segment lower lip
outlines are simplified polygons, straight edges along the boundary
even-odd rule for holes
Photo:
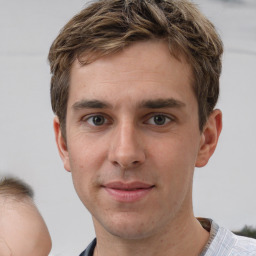
[[[133,202],[138,201],[146,197],[150,192],[153,188],[154,187],[140,189],[134,190],[122,190],[110,188],[105,187],[105,189],[112,198],[119,202]]]

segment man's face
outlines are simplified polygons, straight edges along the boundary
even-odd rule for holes
[[[32,202],[28,201],[22,202],[8,199],[6,200],[2,199],[0,202],[1,213],[0,214],[0,256],[44,256],[48,255],[51,249],[51,239],[47,228],[40,214]]]
[[[82,202],[92,214],[97,234],[106,233],[125,238],[144,238],[158,233],[193,216],[191,199],[192,179],[195,165],[202,165],[206,164],[200,157],[200,151],[204,142],[204,134],[199,132],[198,119],[198,105],[192,89],[192,73],[190,67],[181,55],[179,61],[170,55],[166,42],[149,41],[137,43],[114,55],[101,58],[88,65],[82,66],[76,60],[72,67],[69,96],[67,109],[66,130],[67,145],[61,135],[57,117],[55,121],[55,129],[57,142],[66,170],[71,171],[75,188]]]

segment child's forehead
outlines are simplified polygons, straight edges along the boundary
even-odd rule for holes
[[[38,230],[43,229],[45,225],[44,221],[36,207],[31,202],[27,202],[7,199],[0,206],[1,211],[0,216],[0,229],[4,232],[1,232],[9,237],[13,235],[18,236],[22,234],[30,234],[34,230]]]
[[[33,202],[30,198],[19,198],[7,196],[3,198],[0,198],[0,221],[4,218],[13,218],[18,217],[29,218],[33,217],[34,218],[41,218],[41,217],[38,211]]]
[[[12,209],[22,207],[20,208],[25,207],[30,208],[34,207],[34,204],[32,199],[28,197],[24,197],[13,195],[0,195],[0,207],[7,207],[8,209]]]

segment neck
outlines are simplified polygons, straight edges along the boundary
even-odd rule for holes
[[[175,222],[157,233],[157,235],[145,237],[140,239],[123,239],[109,234],[107,235],[100,232],[101,235],[97,235],[97,245],[95,249],[94,256],[131,256],[129,255],[138,256],[164,256],[168,255],[173,256],[184,256],[188,255],[193,256],[198,256],[203,249],[209,238],[209,234],[201,225],[193,215],[189,218],[182,221],[180,225],[175,225]]]

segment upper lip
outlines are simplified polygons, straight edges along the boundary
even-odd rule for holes
[[[127,190],[144,189],[148,189],[154,187],[154,185],[138,181],[128,183],[117,181],[115,182],[110,182],[106,184],[104,184],[104,187],[114,189],[123,190]]]

